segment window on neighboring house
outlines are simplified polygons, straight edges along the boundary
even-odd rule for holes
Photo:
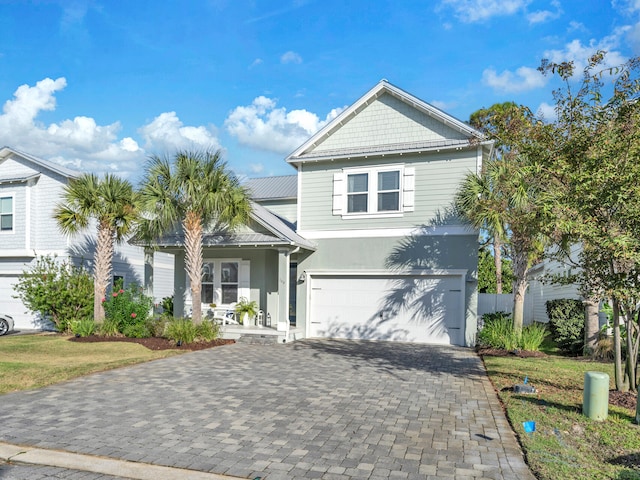
[[[13,197],[0,197],[0,231],[13,231]]]
[[[203,263],[201,286],[201,302],[204,304],[231,304],[239,301],[239,288],[240,284],[239,277],[239,271],[240,263],[236,261],[211,260]]]

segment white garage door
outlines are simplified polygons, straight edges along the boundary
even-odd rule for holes
[[[21,328],[35,328],[32,321],[33,316],[26,311],[26,309],[20,300],[12,297],[16,294],[13,286],[18,280],[18,276],[0,276],[0,313],[8,314],[13,317],[16,329]]]
[[[408,276],[386,277],[356,276],[313,276],[310,281],[310,337],[320,337],[402,341],[422,343],[438,343],[464,345],[464,296],[461,276]]]

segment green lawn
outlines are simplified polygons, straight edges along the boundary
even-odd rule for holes
[[[91,373],[167,357],[181,353],[179,350],[152,351],[138,344],[114,342],[98,343],[83,343],[69,342],[66,336],[45,334],[46,335],[21,335],[0,337],[0,394],[16,391],[36,388],[60,382]]]
[[[551,355],[543,358],[494,357],[486,356],[484,360],[488,373],[505,406],[510,421],[523,446],[528,463],[538,479],[550,480],[603,479],[640,479],[640,427],[634,424],[635,410],[609,406],[609,418],[603,422],[593,421],[582,415],[584,373],[588,371],[599,371],[609,374],[613,389],[613,365],[609,363],[594,362]],[[522,383],[526,376],[539,393],[529,395],[515,394],[510,389],[514,384]],[[524,432],[523,421],[536,421],[536,432],[530,434]]]

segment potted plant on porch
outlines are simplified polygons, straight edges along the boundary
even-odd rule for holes
[[[258,306],[256,301],[251,301],[244,297],[241,297],[235,308],[236,313],[239,315],[240,322],[245,326],[249,326],[250,323],[257,314],[258,312]]]

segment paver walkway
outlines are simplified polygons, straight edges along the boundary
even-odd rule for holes
[[[241,344],[229,345],[93,375],[38,390],[1,396],[4,414],[0,425],[0,442],[100,456],[248,478],[262,477],[267,480],[306,478],[338,479],[533,479],[478,357],[470,350],[456,347],[379,342],[308,340],[286,345],[261,346]]]

